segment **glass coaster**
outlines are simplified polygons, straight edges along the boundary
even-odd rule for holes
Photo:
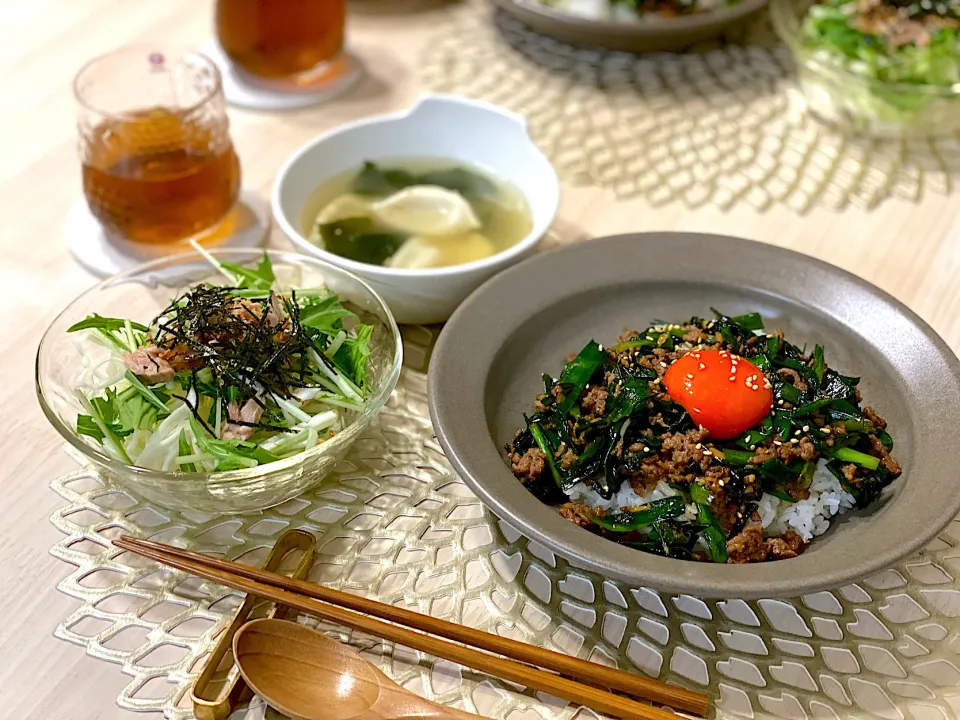
[[[315,84],[299,87],[291,85],[289,89],[280,90],[266,86],[235,68],[214,40],[210,40],[201,48],[201,52],[213,61],[221,72],[224,92],[227,102],[233,106],[254,110],[278,111],[299,109],[327,102],[352,88],[363,77],[363,66],[355,54],[347,46],[338,62],[343,63],[343,70],[335,76],[321,78]]]
[[[108,236],[98,221],[91,213],[85,201],[80,200],[67,214],[63,227],[63,238],[75,260],[89,272],[98,277],[106,277],[159,257],[189,250],[187,242],[158,246],[136,243]],[[263,245],[270,228],[270,216],[269,203],[252,189],[242,189],[237,204],[218,225],[197,238],[205,247],[255,247]]]

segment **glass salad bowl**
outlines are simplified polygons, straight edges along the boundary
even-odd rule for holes
[[[777,33],[789,48],[794,58],[799,84],[809,111],[815,116],[846,131],[873,137],[943,137],[960,133],[960,82],[949,85],[919,84],[878,80],[876,68],[883,65],[886,76],[906,76],[929,69],[932,53],[916,53],[894,59],[884,54],[864,54],[862,60],[850,61],[831,48],[833,42],[845,42],[847,38],[830,38],[825,35],[814,41],[804,37],[803,25],[814,0],[772,0],[770,8],[772,22]],[[951,62],[947,57],[940,57],[941,67],[948,68]]]
[[[97,353],[104,348],[83,339],[84,333],[67,333],[70,326],[94,313],[107,317],[128,318],[146,325],[167,307],[173,298],[197,283],[225,284],[219,270],[195,252],[154,261],[109,278],[78,297],[53,321],[40,342],[36,363],[36,391],[41,408],[54,428],[94,468],[106,485],[123,487],[166,508],[217,513],[239,513],[271,507],[300,494],[321,482],[383,407],[397,384],[402,362],[402,345],[397,325],[383,301],[366,283],[347,271],[317,259],[294,253],[272,251],[268,252],[276,276],[275,289],[325,289],[337,294],[345,307],[357,315],[360,322],[373,326],[363,408],[345,415],[345,426],[333,437],[301,453],[253,467],[215,472],[160,471],[126,464],[111,457],[97,441],[76,432],[78,415],[85,412],[76,392],[102,360]],[[262,250],[224,250],[211,253],[217,260],[253,267],[262,257]]]

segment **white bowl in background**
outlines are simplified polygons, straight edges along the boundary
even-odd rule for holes
[[[559,180],[551,164],[531,139],[523,117],[489,103],[454,96],[428,95],[407,112],[378,116],[351,123],[312,140],[293,155],[279,171],[272,192],[272,214],[286,236],[301,251],[348,270],[361,277],[381,295],[399,323],[429,324],[445,321],[474,289],[498,272],[529,255],[555,219],[559,201]],[[433,158],[454,161],[481,169],[515,186],[526,199],[532,215],[532,228],[528,235],[516,244],[488,258],[456,266],[430,269],[399,269],[366,264],[341,257],[312,244],[304,234],[303,215],[310,198],[325,181],[361,167],[364,161],[383,162]]]

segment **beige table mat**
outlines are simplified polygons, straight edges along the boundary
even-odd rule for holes
[[[954,193],[960,174],[960,138],[935,141],[870,141],[851,138],[804,115],[786,47],[777,42],[765,18],[743,29],[739,44],[707,44],[688,54],[664,53],[640,55],[575,48],[539,35],[502,11],[496,11],[483,0],[466,0],[451,10],[421,59],[421,82],[426,88],[485,99],[526,115],[533,135],[568,183],[606,187],[622,198],[642,197],[656,205],[677,201],[693,207],[710,204],[724,208],[744,203],[762,210],[781,203],[801,214],[818,205],[838,209],[848,206],[872,207],[893,196],[917,202],[925,193]]]

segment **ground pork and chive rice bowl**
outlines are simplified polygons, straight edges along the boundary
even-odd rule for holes
[[[858,378],[848,377],[827,366],[823,347],[798,348],[777,332],[766,332],[759,314],[730,317],[717,313],[714,320],[694,318],[683,324],[657,324],[642,332],[627,331],[609,348],[592,341],[569,359],[559,377],[543,376],[544,392],[536,398],[532,414],[506,449],[514,475],[539,499],[556,507],[563,517],[595,534],[638,549],[675,558],[726,563],[746,563],[792,558],[828,529],[831,518],[854,508],[867,507],[901,472],[885,422],[870,406],[862,407]]]

